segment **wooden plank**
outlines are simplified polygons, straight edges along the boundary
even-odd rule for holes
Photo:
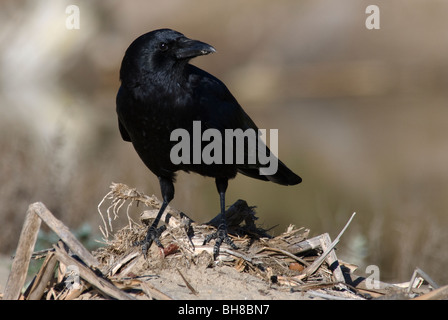
[[[35,213],[52,229],[71,250],[76,255],[89,266],[93,266],[95,267],[99,265],[98,261],[79,241],[70,231],[68,227],[62,222],[56,218],[54,216],[45,206],[42,202],[38,202],[30,205],[30,210]]]
[[[39,229],[41,224],[41,219],[34,213],[34,209],[30,206],[27,211],[25,221],[21,232],[17,249],[12,265],[10,274],[7,281],[3,298],[5,300],[15,300],[19,299],[23,287],[25,283],[27,273],[32,253],[33,252]]]

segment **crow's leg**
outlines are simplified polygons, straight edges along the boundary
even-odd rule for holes
[[[207,236],[204,240],[203,244],[207,244],[210,240],[215,239],[215,243],[213,252],[215,261],[219,254],[219,250],[222,242],[226,243],[234,249],[239,249],[233,242],[227,233],[227,227],[225,215],[225,194],[228,184],[228,178],[216,178],[216,184],[220,198],[221,217],[221,221],[218,227],[217,231]]]
[[[158,247],[163,248],[159,238],[162,232],[166,230],[166,226],[164,225],[158,228],[159,223],[162,215],[169,203],[174,197],[174,187],[173,182],[171,178],[163,177],[159,177],[159,179],[163,200],[162,205],[155,219],[152,224],[148,229],[146,237],[143,241],[135,243],[134,245],[142,245],[142,252],[145,258],[147,257],[147,252],[153,242],[155,242]]]

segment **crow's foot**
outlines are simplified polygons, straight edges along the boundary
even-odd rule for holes
[[[226,226],[224,225],[220,225],[217,231],[213,233],[206,236],[204,240],[203,245],[204,245],[209,242],[211,241],[209,240],[215,239],[215,243],[213,251],[213,256],[215,261],[217,257],[218,257],[221,244],[224,242],[236,250],[238,248],[231,239],[228,235]]]
[[[157,229],[154,225],[150,226],[147,232],[146,238],[142,241],[136,242],[133,243],[134,246],[142,246],[142,252],[146,260],[147,256],[147,252],[151,246],[152,242],[155,242],[158,247],[162,249],[163,249],[163,246],[160,241],[159,238],[163,232],[163,231],[167,230],[165,225],[163,225],[158,228]]]

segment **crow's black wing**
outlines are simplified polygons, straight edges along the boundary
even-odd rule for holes
[[[120,133],[123,140],[126,141],[131,142],[131,139],[128,133],[125,128],[122,124],[120,120],[118,120],[119,128]]]
[[[191,80],[196,92],[195,96],[199,97],[200,113],[202,124],[205,128],[212,128],[217,129],[223,134],[225,129],[240,129],[245,132],[248,129],[253,129],[258,138],[258,129],[253,121],[242,108],[226,86],[217,78],[198,68],[191,66],[189,71]],[[269,181],[284,185],[291,185],[301,183],[301,178],[294,173],[284,165],[278,158],[278,171],[273,175],[266,176],[260,174],[259,170],[262,165],[258,162],[251,164],[246,162],[237,166],[239,172],[250,177],[262,180]],[[248,148],[244,148],[244,159],[248,160]],[[267,154],[270,154],[270,150],[266,147]],[[258,147],[255,152],[258,154]]]
[[[119,116],[118,118],[118,121],[119,129],[122,139],[125,141],[131,142],[131,138],[130,138],[129,134],[124,126],[120,120]],[[120,98],[123,93],[121,86],[118,92],[116,101],[117,105],[117,109],[118,111],[119,104],[122,103]]]

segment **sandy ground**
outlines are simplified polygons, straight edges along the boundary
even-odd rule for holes
[[[219,266],[212,268],[208,268],[193,266],[189,268],[181,268],[182,277],[176,269],[166,269],[158,270],[157,274],[153,276],[148,276],[147,281],[173,299],[195,300],[220,299],[251,300],[255,299],[280,300],[287,300],[292,299],[296,300],[309,299],[309,295],[301,292],[290,292],[287,288],[271,285],[267,282],[252,275],[239,272],[234,268],[226,266]],[[194,292],[190,289],[194,288]]]
[[[173,299],[178,300],[205,300],[212,299],[217,300],[224,299],[247,300],[259,299],[264,300],[301,300],[310,298],[309,294],[302,292],[291,292],[290,288],[273,284],[252,274],[237,271],[236,268],[224,265],[216,265],[210,268],[200,264],[191,264],[188,266],[178,264],[174,266],[167,261],[161,265],[149,267],[142,256],[139,256],[131,273],[136,273],[140,275],[140,280],[147,281],[154,287]]]

